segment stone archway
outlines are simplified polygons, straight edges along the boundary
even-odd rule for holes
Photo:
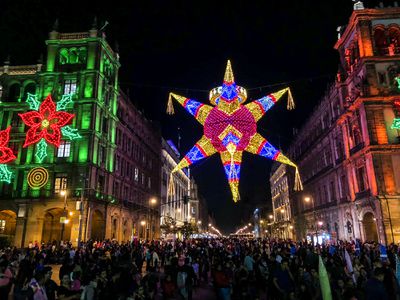
[[[8,210],[4,210],[0,211],[0,236],[4,236],[10,238],[8,239],[13,239],[15,235],[16,225],[16,214],[14,211]]]
[[[65,241],[69,241],[71,237],[71,223],[67,217],[68,215],[68,211],[64,212],[63,208],[54,208],[46,211],[44,217],[43,229],[42,234],[42,241],[45,242],[59,241],[63,240]],[[63,217],[65,218],[63,224],[61,218]]]
[[[364,233],[365,241],[378,241],[378,235],[377,231],[376,220],[372,212],[368,212],[364,214],[363,221],[362,221]]]
[[[92,215],[91,230],[91,239],[96,240],[100,240],[101,242],[104,238],[104,217],[102,212],[98,210],[95,210]]]

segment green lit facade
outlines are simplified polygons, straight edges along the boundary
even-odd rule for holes
[[[113,197],[113,174],[115,166],[118,88],[118,70],[120,66],[118,54],[113,51],[100,31],[93,29],[87,32],[69,33],[50,32],[47,42],[47,60],[34,65],[26,66],[10,66],[7,61],[0,69],[0,130],[12,126],[9,144],[18,158],[7,166],[13,173],[12,183],[0,182],[0,234],[10,237],[17,246],[26,245],[30,242],[58,240],[62,237],[75,243],[80,232],[81,239],[113,237],[108,231],[107,216],[111,208],[118,205],[118,200]],[[41,163],[36,154],[39,150],[38,144],[23,148],[27,128],[18,115],[30,110],[27,100],[28,93],[35,94],[40,102],[50,93],[56,102],[66,94],[73,94],[71,103],[64,110],[75,115],[70,126],[77,129],[81,138],[70,140],[63,135],[59,149],[48,144],[46,156]],[[40,166],[46,168],[49,173],[49,180],[42,189],[31,189],[27,181],[27,174],[31,169]],[[82,222],[79,222],[79,213],[76,209],[76,202],[83,199]],[[70,222],[61,225],[60,220],[64,215]],[[66,191],[66,200],[62,195],[61,191]],[[6,225],[2,229],[2,219]]]

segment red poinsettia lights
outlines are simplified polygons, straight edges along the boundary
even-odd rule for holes
[[[8,144],[9,140],[9,135],[11,127],[8,127],[7,129],[0,131],[0,164],[3,164],[11,161],[15,159],[16,159],[16,157],[13,153],[12,149],[6,146]]]
[[[61,132],[60,128],[68,124],[75,115],[62,111],[56,111],[56,105],[52,99],[51,95],[48,95],[44,101],[40,104],[39,111],[31,111],[23,114],[19,114],[25,124],[31,128],[27,131],[26,138],[23,148],[38,142],[43,138],[49,143],[59,148],[61,136]]]

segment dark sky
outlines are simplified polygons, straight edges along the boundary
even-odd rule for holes
[[[334,79],[338,63],[338,56],[333,46],[337,38],[336,27],[347,23],[352,11],[352,0],[317,1],[309,0],[287,1],[280,0],[238,1],[109,1],[105,4],[80,1],[0,0],[0,61],[10,55],[12,64],[34,64],[45,50],[45,42],[55,20],[59,19],[59,32],[76,32],[89,30],[96,15],[100,26],[107,20],[109,24],[105,30],[108,40],[112,47],[118,42],[121,63],[120,76],[121,87],[130,94],[136,105],[142,109],[147,117],[160,122],[165,137],[177,140],[179,127],[181,138],[181,151],[186,153],[202,135],[202,127],[182,108],[175,105],[176,116],[165,115],[168,93],[172,91],[203,102],[208,102],[208,91],[212,88],[221,85],[227,59],[231,59],[236,83],[248,89],[249,100],[256,99],[290,85],[297,107],[295,111],[286,112],[286,98],[267,113],[258,124],[259,132],[276,146],[280,145],[283,150],[290,144],[292,128],[301,126],[324,91],[328,82]],[[239,204],[233,204],[218,154],[200,162],[192,168],[200,192],[206,199],[217,220],[217,225],[227,233],[242,222],[246,222],[250,211],[262,206],[271,206],[268,178],[271,162],[246,153],[243,158],[240,188],[242,200]],[[377,1],[363,1],[368,8],[374,6]]]

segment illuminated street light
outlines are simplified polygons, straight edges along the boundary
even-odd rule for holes
[[[69,213],[70,216],[73,216],[74,213],[71,211]]]
[[[323,225],[323,221],[318,221],[318,225],[321,226]]]
[[[291,225],[288,227],[291,229],[293,229],[293,226]]]
[[[155,198],[151,198],[150,200],[150,204],[154,205],[155,204],[157,203],[157,199]]]
[[[283,214],[285,211],[286,210],[282,209],[279,211]]]
[[[248,226],[251,226],[251,223],[248,223]]]
[[[264,220],[260,220],[260,223],[263,224],[264,222]]]
[[[63,196],[67,195],[66,194],[66,190],[62,190],[61,192],[60,190],[60,195]]]
[[[144,220],[139,223],[143,226],[147,225],[146,224],[146,220],[145,222]]]
[[[269,215],[269,219],[273,219],[273,215]]]
[[[305,197],[304,200],[306,202],[310,202],[311,200],[311,198],[309,197]]]

